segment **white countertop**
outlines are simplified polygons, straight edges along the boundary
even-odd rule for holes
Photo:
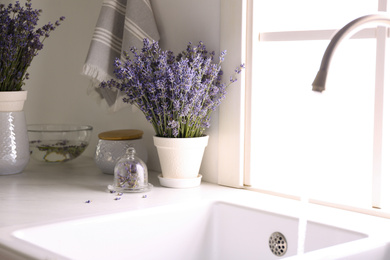
[[[106,185],[113,183],[113,175],[104,174],[96,167],[92,158],[86,157],[81,157],[72,161],[61,164],[45,164],[31,161],[22,174],[0,176],[0,227],[40,224],[68,219],[137,209],[168,204],[190,199],[207,198],[210,194],[220,190],[227,190],[228,188],[203,182],[201,186],[195,188],[181,189],[176,189],[161,187],[158,180],[156,172],[149,172],[149,182],[154,186],[150,192],[142,193],[124,193],[119,201],[114,199],[118,196],[109,192]]]
[[[124,193],[119,200],[115,200],[118,194],[109,192],[106,186],[113,183],[113,175],[103,174],[96,166],[93,159],[88,157],[81,157],[72,161],[61,164],[43,164],[31,160],[22,174],[0,176],[0,230],[5,227],[38,225],[71,219],[140,209],[177,203],[206,199],[231,201],[234,203],[255,205],[262,209],[298,217],[297,209],[301,206],[299,201],[291,200],[247,190],[231,188],[205,182],[198,187],[185,189],[178,189],[162,187],[159,183],[156,172],[149,172],[149,181],[153,186],[150,192],[142,193]],[[322,210],[330,215],[334,212],[338,214],[370,219],[374,218],[381,222],[390,222],[390,220],[317,205],[309,205],[316,211]],[[324,220],[329,218],[331,216],[325,216]]]

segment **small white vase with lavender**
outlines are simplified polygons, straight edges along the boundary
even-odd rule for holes
[[[42,10],[32,8],[31,0],[27,0],[23,6],[17,1],[13,4],[4,5],[0,4],[0,70],[0,175],[6,175],[22,172],[28,163],[30,154],[25,116],[23,109],[24,103],[27,97],[27,91],[21,89],[29,77],[27,71],[33,59],[43,47],[43,41],[50,36],[50,33],[66,18],[62,17],[54,23],[48,23],[40,28],[36,28]]]

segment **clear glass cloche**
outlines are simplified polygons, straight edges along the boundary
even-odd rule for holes
[[[131,147],[127,149],[125,156],[118,160],[115,166],[114,171],[114,183],[110,189],[121,192],[143,192],[151,190],[152,185],[148,183],[148,172],[146,164],[138,157],[137,158],[135,148]]]

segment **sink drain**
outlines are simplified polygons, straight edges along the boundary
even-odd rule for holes
[[[269,247],[272,253],[277,256],[283,256],[287,251],[287,241],[283,234],[279,232],[275,232],[270,236],[269,241]]]

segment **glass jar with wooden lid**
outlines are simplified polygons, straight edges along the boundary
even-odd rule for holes
[[[128,148],[133,147],[136,151],[139,158],[146,163],[147,163],[148,156],[147,151],[142,139],[143,131],[134,129],[124,129],[122,130],[114,130],[100,133],[98,136],[99,138],[95,155],[95,162],[98,167],[103,173],[108,174],[114,174],[114,169],[117,161],[125,155]]]

